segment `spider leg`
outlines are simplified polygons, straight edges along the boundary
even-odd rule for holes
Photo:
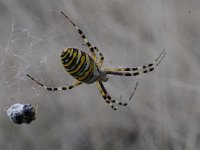
[[[137,81],[134,89],[129,99],[129,103],[130,102],[135,93],[136,90],[138,85],[138,81]]]
[[[104,68],[104,70],[106,73],[107,74],[117,75],[122,76],[139,76],[137,75],[148,73],[154,70],[160,63],[164,58],[166,54],[166,52],[164,48],[163,50],[160,54],[154,61],[154,62],[147,65],[135,67],[135,68],[119,67],[108,67]]]
[[[101,67],[103,63],[104,59],[104,56],[103,55],[95,45],[94,50],[99,54],[100,58],[99,65]]]
[[[102,96],[107,104],[109,104],[113,110],[117,110],[117,109],[113,104],[111,101],[111,99],[112,98],[108,97],[107,92],[103,86],[103,89],[100,83],[102,82],[98,81],[97,80],[96,84],[99,91]]]
[[[45,85],[41,83],[32,77],[30,75],[26,74],[28,77],[38,84],[45,89],[49,91],[56,91],[69,90],[73,88],[82,84],[82,82],[78,81],[77,81],[69,86],[65,87],[48,87]]]
[[[87,40],[85,35],[79,27],[70,19],[69,18],[68,16],[64,14],[65,13],[61,11],[61,13],[66,19],[70,21],[70,22],[77,30],[80,35],[84,41],[86,45],[90,50],[90,52],[91,52],[93,57],[95,61],[97,60],[96,55],[94,49],[94,48],[88,40]]]
[[[113,110],[117,110],[117,106],[114,105],[124,106],[127,106],[128,104],[128,102],[124,102],[124,103],[120,101],[116,100],[113,100],[110,95],[109,95],[102,82],[98,81],[97,82],[97,86],[99,90],[105,101],[109,104],[110,104],[110,105]],[[134,94],[138,84],[138,81],[133,92],[131,95],[131,97],[129,98],[129,102],[130,101]]]
[[[138,80],[131,95],[129,98],[129,101],[127,102],[122,103],[121,101],[115,100],[111,100],[111,102],[117,105],[123,106],[127,106],[131,100],[134,95],[138,85]],[[108,95],[107,93],[108,97],[110,97],[109,95]],[[103,84],[102,85],[103,87]],[[107,91],[106,90],[106,92],[107,92]],[[112,98],[110,98],[110,99],[111,99]]]
[[[95,45],[94,48],[94,49],[98,54],[100,58],[100,61],[98,62],[97,63],[99,67],[101,67],[103,63],[104,59],[104,56],[103,55]],[[82,45],[87,46],[84,42]]]

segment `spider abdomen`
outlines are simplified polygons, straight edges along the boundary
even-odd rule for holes
[[[100,75],[101,74],[99,69],[97,65],[91,56],[85,52],[79,49],[73,48],[68,48],[63,51],[60,57],[61,57],[61,61],[66,71],[72,76],[79,81],[89,84],[95,82]]]

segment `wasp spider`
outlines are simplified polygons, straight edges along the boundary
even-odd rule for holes
[[[49,87],[41,83],[29,75],[27,74],[28,77],[44,88],[49,91],[69,90],[84,83],[89,84],[96,82],[97,87],[105,102],[109,104],[113,110],[116,110],[118,105],[123,106],[127,106],[128,103],[123,103],[119,101],[115,100],[114,101],[108,93],[102,82],[104,82],[108,81],[108,75],[130,76],[138,76],[138,75],[147,73],[153,71],[156,66],[162,61],[166,53],[164,49],[154,62],[147,65],[146,65],[133,68],[122,67],[124,68],[118,67],[103,67],[104,56],[103,55],[96,46],[93,46],[86,38],[84,34],[80,28],[73,22],[62,12],[61,13],[76,29],[84,41],[86,46],[88,47],[91,53],[91,56],[87,53],[77,48],[70,48],[64,49],[60,57],[61,57],[61,61],[66,71],[72,76],[76,79],[76,82],[71,85],[67,87]],[[98,61],[96,54],[97,52],[100,58]],[[134,94],[137,84],[136,85],[133,94]]]

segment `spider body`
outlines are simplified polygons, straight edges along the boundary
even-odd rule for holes
[[[105,73],[102,71],[96,63],[94,59],[87,53],[79,49],[75,48],[67,48],[69,49],[64,49],[60,57],[61,57],[61,61],[66,71],[72,76],[79,81],[87,84],[91,84],[97,81],[97,80],[100,81],[104,82],[108,80]]]
[[[71,19],[62,12],[60,13],[72,24],[84,41],[86,46],[88,47],[92,55],[91,56],[87,53],[79,49],[75,48],[68,48],[63,50],[60,57],[61,57],[61,61],[66,71],[72,76],[76,79],[76,82],[67,87],[49,87],[41,83],[37,80],[27,74],[28,77],[48,91],[52,91],[69,90],[84,83],[89,84],[96,82],[97,87],[105,102],[109,104],[113,110],[116,110],[118,105],[121,106],[127,106],[127,102],[123,103],[117,100],[115,100],[111,98],[103,84],[103,82],[109,81],[108,80],[108,75],[131,76],[137,76],[139,75],[148,73],[152,71],[158,66],[165,56],[166,53],[164,48],[163,50],[160,54],[154,61],[154,62],[147,65],[140,66],[132,68],[124,67],[102,67],[104,59],[104,57],[97,47],[92,45],[86,38],[86,37],[82,31]],[[131,97],[133,96],[138,84],[138,82],[137,82]],[[97,52],[100,58],[98,59],[96,55]]]

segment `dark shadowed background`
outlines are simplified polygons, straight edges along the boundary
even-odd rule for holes
[[[0,113],[0,150],[7,150],[78,150],[82,149],[93,150],[195,150],[200,149],[200,51],[200,0],[56,0],[0,0]],[[49,92],[39,86],[26,77],[26,72],[48,86],[66,86],[75,81],[65,71],[60,61],[60,55],[64,47],[76,47],[89,52],[77,32],[69,22],[60,14],[60,10],[64,11],[84,32],[90,42],[98,47],[104,55],[106,66],[121,66],[134,67],[152,62],[159,54],[164,47],[167,52],[166,57],[154,72],[137,77],[124,77],[110,76],[109,82],[104,84],[112,97],[119,100],[121,96],[123,101],[127,101],[131,94],[137,81],[140,82],[131,103],[126,107],[120,107],[117,111],[113,111],[104,101],[97,89],[95,84],[89,85],[82,85],[69,91]],[[38,107],[36,120],[29,125],[14,125],[6,115],[5,108],[17,102],[31,104]]]

